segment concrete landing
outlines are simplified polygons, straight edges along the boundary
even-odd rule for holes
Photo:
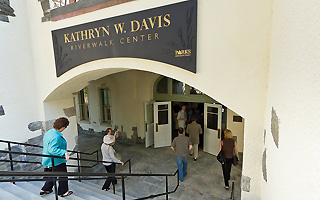
[[[231,195],[231,191],[226,191],[224,188],[224,184],[221,165],[213,155],[200,151],[198,159],[196,162],[190,155],[188,162],[188,171],[184,181],[180,185],[177,191],[169,196],[169,199],[180,200],[193,199],[202,200],[229,199]],[[132,163],[132,173],[174,173],[177,168],[174,153],[170,147],[166,147],[154,149],[153,147],[145,148],[144,145],[136,145],[132,146],[116,143],[114,147],[117,152],[122,156],[122,160],[124,161],[130,158]],[[126,186],[126,193],[134,197],[143,197],[151,194],[165,192],[165,178],[153,177],[129,177],[125,180]],[[102,136],[80,135],[78,139],[79,143],[79,151],[91,152],[100,148],[102,141]],[[241,181],[241,173],[242,165],[238,163],[237,167],[232,166],[231,178],[235,183],[235,199],[241,199],[240,195],[241,195],[240,185]],[[169,191],[175,186],[177,180],[175,176],[169,179]],[[128,172],[128,166],[121,166],[117,165],[117,172]],[[105,172],[105,169],[101,164],[93,170],[97,172]],[[118,179],[118,184],[116,189],[117,193],[121,193],[121,183]],[[92,181],[102,187],[104,180]],[[154,199],[165,199],[165,196]]]

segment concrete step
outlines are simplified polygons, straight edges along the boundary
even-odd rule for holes
[[[91,191],[91,194],[95,196],[100,199],[120,200],[122,199],[122,194],[113,194],[113,190],[112,189],[108,191],[103,191],[100,186],[96,184],[94,185],[88,184],[88,182],[82,182],[74,181],[73,183],[81,187],[84,187]],[[130,199],[129,197],[128,199]]]
[[[22,198],[20,198],[9,192],[3,189],[2,188],[2,183],[0,183],[0,200],[22,200]]]
[[[85,185],[80,186],[74,182],[78,182],[76,181],[69,181],[69,186],[70,190],[71,190],[78,196],[87,200],[97,200],[101,199],[99,198],[95,195],[95,192],[93,192],[86,187],[85,186]]]
[[[8,192],[9,192],[22,199],[29,199],[36,200],[43,199],[40,196],[33,193],[17,185],[15,185],[11,183],[2,183],[1,182],[0,187]]]
[[[96,190],[103,191],[101,192],[114,195],[113,192],[113,188],[111,184],[110,186],[110,190],[106,192],[101,190],[102,186],[103,185],[96,184],[91,182],[91,181],[86,180],[81,182],[86,185],[86,187],[94,188]],[[118,183],[116,187],[116,194],[114,194],[118,197],[115,199],[122,199],[121,181],[122,180],[118,180]],[[137,199],[133,197],[127,194],[126,193],[126,199],[128,200],[130,200]]]
[[[63,197],[59,197],[59,199],[72,200],[83,200],[86,198],[83,198],[79,195],[75,193],[76,192],[72,190],[74,189],[69,187],[69,190],[73,191],[74,193],[71,195],[67,197],[61,198]],[[44,184],[44,180],[43,182],[39,182],[38,181],[34,182],[28,182],[33,185],[37,188],[38,188],[38,193],[39,193],[41,189]],[[43,196],[44,199],[53,200],[55,199],[55,196],[54,191],[53,193]]]

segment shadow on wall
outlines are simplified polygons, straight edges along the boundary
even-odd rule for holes
[[[128,138],[127,134],[124,130],[123,132],[123,126],[121,126],[121,128],[118,134],[120,136],[117,138],[117,142],[124,144],[133,145],[139,144],[143,144],[145,143],[145,139],[140,137],[138,137],[137,127],[132,127],[133,134],[132,134],[131,138]],[[79,135],[84,134],[89,135],[104,136],[105,134],[105,130],[103,130],[100,132],[95,132],[94,129],[89,128],[88,130],[84,130],[78,123],[78,133]],[[113,131],[114,132],[119,128],[116,125]]]

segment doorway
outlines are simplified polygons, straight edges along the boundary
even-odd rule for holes
[[[186,126],[191,123],[192,123],[192,118],[194,117],[196,118],[196,122],[201,125],[202,130],[204,130],[204,103],[194,102],[172,102],[172,141],[176,136],[177,138],[178,134],[177,129],[178,131],[177,117],[178,113],[183,105],[187,105],[186,106],[187,119]],[[203,149],[203,134],[200,134],[199,137],[199,149]],[[188,136],[187,132],[186,135]]]

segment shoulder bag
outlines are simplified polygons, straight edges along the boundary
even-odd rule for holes
[[[233,152],[232,164],[235,166],[237,165],[239,160],[235,152],[235,148],[234,147]],[[235,145],[234,144],[234,146],[235,146]]]
[[[222,164],[224,164],[226,161],[226,159],[223,153],[223,144],[221,148],[221,149],[217,156],[217,160]]]

